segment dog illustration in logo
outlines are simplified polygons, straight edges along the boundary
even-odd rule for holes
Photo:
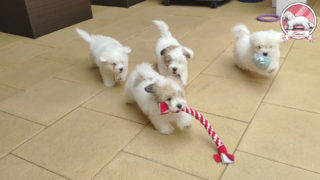
[[[304,30],[310,29],[314,28],[314,24],[310,22],[311,21],[307,18],[303,16],[296,16],[290,11],[288,11],[284,13],[283,17],[289,30],[295,29],[294,28],[294,26],[303,26]]]

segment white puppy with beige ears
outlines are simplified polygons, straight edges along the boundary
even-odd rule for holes
[[[83,30],[77,28],[76,30],[80,37],[84,40],[90,44],[90,53],[95,63],[98,67],[103,80],[106,87],[112,87],[117,83],[121,83],[125,81],[128,73],[128,55],[132,50],[128,47],[123,45],[119,42],[113,38],[101,35],[91,35]]]
[[[163,75],[179,75],[184,86],[185,85],[187,84],[188,76],[188,60],[192,58],[194,53],[191,49],[183,46],[172,36],[166,23],[160,20],[154,20],[153,22],[155,23],[160,31],[160,33],[161,37],[158,39],[157,44],[155,50],[156,56],[158,61],[157,62],[159,72]]]
[[[240,68],[245,70],[254,72],[264,76],[269,76],[274,74],[278,71],[279,67],[280,49],[280,44],[283,40],[283,33],[271,30],[265,31],[261,31],[255,32],[251,34],[246,26],[242,24],[237,24],[239,25],[234,26],[232,30],[234,36],[236,40],[234,47],[234,58],[236,65]]]
[[[185,108],[186,104],[185,94],[183,86],[178,78],[172,77],[166,77],[161,75],[153,69],[152,65],[148,63],[143,63],[138,65],[135,70],[131,73],[129,78],[125,87],[126,99],[128,103],[136,102],[140,108],[149,118],[154,126],[160,133],[165,134],[170,134],[175,130],[171,123],[176,123],[179,129],[183,129],[192,125],[192,119],[190,115],[183,112],[178,112],[182,109]],[[159,104],[161,102],[165,102],[168,106],[170,111],[173,112],[165,115],[160,115]]]

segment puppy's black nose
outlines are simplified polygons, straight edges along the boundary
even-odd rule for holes
[[[172,68],[172,69],[174,72],[177,71],[177,68]]]
[[[123,68],[120,68],[119,71],[122,72],[123,70]]]
[[[263,51],[263,55],[266,56],[269,54],[265,52],[264,53]]]
[[[181,109],[182,105],[180,104],[178,104],[177,107],[179,109]]]

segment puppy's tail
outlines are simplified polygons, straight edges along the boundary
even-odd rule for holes
[[[172,34],[170,33],[168,25],[163,21],[161,20],[153,20],[153,22],[156,26],[157,24],[158,29],[160,30],[161,36],[162,37],[172,37]]]
[[[92,39],[90,34],[85,31],[78,28],[76,28],[76,31],[80,37],[84,40],[89,43],[91,43]]]
[[[243,36],[244,35],[249,35],[250,33],[247,27],[248,26],[246,26],[243,24],[237,24],[239,25],[235,25],[232,29],[233,36],[238,39],[239,38]]]

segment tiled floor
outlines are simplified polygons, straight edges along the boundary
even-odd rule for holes
[[[254,20],[258,14],[275,12],[269,0],[258,3],[247,4],[234,0],[213,10],[205,6],[190,6],[174,5],[167,7],[161,5],[159,0],[148,0],[127,9],[101,6],[92,6],[94,18],[44,36],[34,40],[0,32],[0,180],[14,179],[108,179],[233,179],[320,179],[320,57],[320,32],[317,28],[314,34],[316,40],[313,44],[305,40],[292,40],[281,45],[281,69],[274,78],[264,78],[240,70],[234,66],[232,56],[232,38],[230,30],[235,23],[245,23],[252,31],[271,29],[280,30],[279,23],[264,23]],[[113,36],[134,50],[130,56],[130,71],[137,64],[144,61],[155,62],[154,48],[159,32],[152,23],[152,19],[162,19],[168,23],[173,34],[185,45],[193,49],[196,55],[189,63],[189,80],[186,89],[189,106],[199,110],[211,122],[231,153],[236,155],[236,164],[224,165],[215,163],[212,156],[217,150],[200,123],[195,122],[193,127],[183,131],[177,130],[170,136],[159,134],[136,106],[125,104],[123,97],[123,87],[105,88],[98,71],[89,59],[88,46],[76,35],[74,28],[79,27],[91,32]],[[316,12],[320,14],[320,0],[308,1]]]

